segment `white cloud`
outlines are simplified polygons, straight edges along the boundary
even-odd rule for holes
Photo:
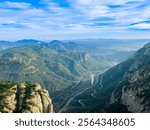
[[[11,2],[7,1],[5,2],[1,2],[0,5],[1,8],[13,8],[22,9],[26,9],[30,8],[30,4],[22,2]]]
[[[93,0],[77,0],[77,3],[81,5],[87,5],[92,4]]]
[[[131,28],[140,29],[150,29],[150,23],[141,23],[133,25],[132,24]]]
[[[77,3],[79,5],[123,5],[129,2],[143,2],[146,0],[67,0],[73,4]]]

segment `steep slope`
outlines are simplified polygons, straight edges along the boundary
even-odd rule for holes
[[[68,103],[66,103],[65,107],[58,111],[61,112],[150,112],[150,57],[150,43],[146,45],[143,48],[136,52],[136,53],[133,57],[126,61],[110,69],[106,72],[98,76],[98,82],[94,85],[83,91],[79,94],[78,94]]]
[[[144,46],[144,48],[140,49],[135,55],[133,60],[134,60],[133,64],[130,67],[128,71],[125,75],[125,77],[118,86],[113,93],[111,97],[110,102],[106,110],[109,111],[114,111],[114,112],[118,111],[119,107],[115,107],[121,105],[125,107],[126,107],[127,110],[131,112],[150,112],[150,43]],[[114,109],[112,110],[109,108],[115,105]]]
[[[53,111],[53,106],[50,98],[49,97],[48,91],[42,88],[39,84],[21,83],[22,84],[11,82],[6,82],[2,81],[4,82],[0,82],[0,112],[7,113],[52,113]]]

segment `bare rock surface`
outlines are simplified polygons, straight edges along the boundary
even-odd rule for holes
[[[9,82],[0,82],[0,112],[7,113],[53,113],[53,107],[52,102],[49,96],[49,94],[47,90],[42,88],[39,84],[33,84],[25,83],[17,84]]]

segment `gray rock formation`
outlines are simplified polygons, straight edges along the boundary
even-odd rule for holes
[[[110,101],[110,104],[111,106],[115,104],[122,104],[129,112],[140,113],[150,113],[150,57],[150,43],[148,44],[147,44],[141,49],[136,53],[133,59],[133,63],[130,65],[129,70],[125,73],[124,77],[118,86],[112,94]]]
[[[49,94],[47,90],[43,89],[39,84],[32,84],[26,83],[16,84],[11,86],[11,83],[9,82],[7,83],[4,82],[0,83],[0,104],[0,112],[7,113],[44,113],[52,113],[53,111],[53,107],[51,99],[49,98]]]

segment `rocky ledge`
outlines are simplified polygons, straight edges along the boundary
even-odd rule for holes
[[[49,96],[49,94],[47,90],[42,88],[39,84],[24,83],[20,83],[6,82],[0,82],[0,112],[5,113],[53,113],[53,107],[52,102]]]

